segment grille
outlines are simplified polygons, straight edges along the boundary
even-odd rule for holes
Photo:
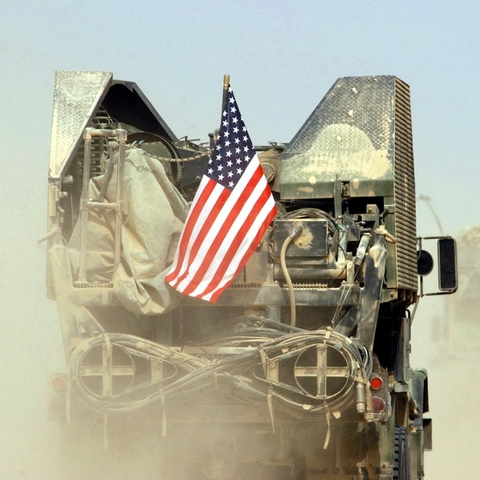
[[[408,85],[396,77],[395,82],[395,105],[394,146],[395,150],[394,161],[394,184],[395,220],[395,233],[397,240],[396,250],[397,258],[397,287],[413,290],[417,289],[416,242],[416,222],[415,185],[413,145],[411,119],[410,94]]]

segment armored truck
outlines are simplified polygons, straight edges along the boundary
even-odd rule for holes
[[[218,135],[215,130],[204,143],[175,135],[135,82],[116,80],[111,73],[62,71],[56,73],[48,186],[47,295],[57,303],[67,369],[51,377],[50,415],[61,423],[65,456],[76,455],[75,466],[107,458],[122,465],[123,472],[135,463],[154,465],[149,473],[112,474],[110,478],[359,480],[423,479],[424,470],[423,452],[431,447],[427,371],[410,366],[410,328],[419,298],[418,277],[439,269],[439,292],[450,293],[456,289],[455,244],[451,238],[440,238],[437,262],[419,248],[416,230],[416,203],[409,85],[393,75],[339,78],[290,141],[255,148],[279,210],[246,265],[214,303],[180,294],[166,282],[188,212]]]

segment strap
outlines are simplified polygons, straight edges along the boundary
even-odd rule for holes
[[[267,397],[268,406],[271,420],[272,428],[272,432],[275,433],[274,413],[273,408],[273,397],[272,399],[273,393],[273,387],[269,386]]]

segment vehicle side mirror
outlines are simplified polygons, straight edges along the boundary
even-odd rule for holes
[[[445,292],[452,293],[456,291],[458,287],[456,252],[456,242],[453,238],[447,237],[438,240],[439,279],[438,279],[440,291]]]
[[[417,271],[420,280],[419,291],[420,296],[442,295],[454,293],[458,287],[458,282],[456,252],[456,242],[452,237],[419,237],[418,242],[419,249],[417,252]],[[423,249],[423,244],[425,241],[429,242],[437,240],[437,249],[435,260],[430,253]],[[424,277],[426,277],[436,268],[438,275],[438,286],[434,286],[431,281],[426,287],[424,284]]]

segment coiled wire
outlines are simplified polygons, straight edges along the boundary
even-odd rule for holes
[[[104,413],[127,413],[141,409],[155,402],[188,399],[195,393],[218,388],[238,402],[254,405],[265,405],[270,398],[277,407],[291,416],[301,418],[316,414],[327,409],[340,412],[352,405],[356,382],[367,383],[371,370],[371,357],[365,349],[358,348],[352,340],[329,329],[313,331],[306,331],[287,325],[277,324],[294,332],[285,335],[276,328],[268,329],[270,338],[265,338],[265,328],[252,325],[248,327],[248,335],[244,336],[242,328],[216,341],[217,346],[231,346],[233,337],[236,344],[240,344],[243,336],[244,343],[258,346],[242,353],[215,360],[196,356],[135,336],[123,334],[104,334],[84,340],[73,351],[68,367],[68,391],[75,389],[83,403],[94,410]],[[256,378],[252,370],[261,363],[263,358],[281,358],[284,352],[295,354],[322,342],[329,348],[333,348],[340,352],[346,360],[348,367],[347,381],[342,391],[322,402],[306,396],[301,399],[264,378]],[[167,378],[143,383],[127,389],[122,393],[110,397],[92,393],[82,382],[83,364],[86,356],[93,348],[104,347],[106,342],[124,349],[130,354],[142,358],[168,362],[175,366],[174,373]],[[261,317],[237,317],[229,322],[241,320],[253,322],[277,323]],[[263,335],[253,335],[256,327]]]

